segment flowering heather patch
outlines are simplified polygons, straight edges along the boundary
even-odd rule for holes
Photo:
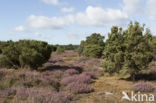
[[[93,81],[90,75],[87,75],[83,73],[83,74],[78,75],[76,79],[76,82],[89,84],[90,83],[94,82]]]
[[[12,88],[5,88],[5,89],[0,91],[0,98],[5,98],[16,95],[16,90]]]
[[[57,70],[53,71],[53,75],[56,76],[54,77],[60,79],[62,77],[63,73],[64,72],[60,70]]]
[[[78,74],[79,72],[77,70],[73,69],[67,69],[65,72],[65,74],[74,75],[74,74]]]
[[[62,76],[64,72],[60,70],[54,70],[52,71],[46,71],[42,73],[41,74],[42,77],[45,78],[56,78],[60,79]]]
[[[135,91],[148,92],[152,92],[156,90],[155,86],[148,82],[142,81],[138,82],[133,85],[133,87]]]
[[[88,76],[93,79],[96,79],[95,74],[92,72],[84,72],[80,75],[84,75]]]
[[[83,68],[85,67],[85,64],[81,63],[77,64],[79,63],[74,62],[73,63],[76,67]]]
[[[18,88],[17,91],[17,93],[15,97],[12,102],[15,103],[24,103],[22,102],[27,103],[71,103],[69,102],[73,100],[73,96],[69,93],[65,92],[52,92],[48,90],[43,89],[27,88]]]
[[[50,100],[51,102],[52,103],[70,103],[70,101],[74,100],[74,98],[72,94],[65,92],[55,92],[52,94],[52,98],[49,96],[48,98],[52,100]],[[47,100],[49,99],[45,99]],[[49,101],[49,103],[50,103],[50,102]]]
[[[58,58],[55,58],[55,60],[50,60],[42,65],[45,67],[48,67],[53,66],[59,64],[63,64],[65,62],[59,58],[61,58],[62,57]]]
[[[88,85],[84,83],[74,82],[72,83],[70,83],[67,87],[67,89],[74,93],[89,93],[94,91],[94,89],[89,87]]]
[[[36,87],[46,87],[44,86],[49,87],[53,87],[53,89],[58,91],[60,86],[59,80],[63,72],[59,70],[55,70],[53,71],[49,71],[38,73],[40,72],[31,71],[33,72],[29,71],[25,71],[25,73],[23,72],[19,72],[18,75],[19,75],[18,78],[19,78],[16,84],[16,85],[20,85],[25,87],[27,88],[34,87],[38,86]]]
[[[61,84],[65,85],[69,85],[67,84],[74,82],[84,83],[88,84],[93,82],[91,77],[92,76],[86,73],[82,73],[84,74],[70,76],[68,77],[64,77],[66,78],[62,79]]]
[[[151,73],[156,73],[156,66],[152,66],[149,68]]]
[[[46,77],[42,77],[41,79],[42,83],[43,86],[47,86],[52,84],[50,83],[55,83],[59,80],[53,77],[51,78]]]
[[[95,79],[95,75],[94,69],[96,71],[98,70],[94,67],[97,67],[96,62],[97,64],[97,61],[89,58],[83,57],[77,57],[77,53],[75,52],[66,52],[58,55],[52,52],[52,56],[48,62],[43,65],[43,70],[45,67],[45,70],[39,71],[35,71],[29,70],[29,68],[24,69],[22,68],[18,70],[6,69],[4,71],[0,69],[0,78],[2,73],[2,75],[0,86],[0,98],[3,97],[7,100],[12,103],[70,103],[76,98],[73,98],[74,93],[88,93],[93,91],[93,89],[89,87],[89,85],[88,84],[93,82],[93,79]],[[79,61],[80,63],[76,62]]]
[[[149,65],[148,67],[151,74],[152,73],[156,73],[156,61],[152,61]]]
[[[19,72],[18,71],[18,76],[23,79],[27,79],[27,78],[31,79],[38,78],[40,75],[40,73],[36,71],[31,71],[23,70]]]
[[[66,85],[72,82],[76,82],[77,80],[76,81],[77,75],[73,75],[73,76],[66,77],[61,80],[61,84],[64,85]]]
[[[44,71],[46,72],[41,73],[41,75],[44,79],[44,77],[48,77],[53,76],[53,72],[48,71]]]
[[[102,66],[100,69],[101,63],[101,59],[90,58],[84,57],[80,57],[80,58],[73,62],[73,64],[78,66],[84,69],[82,70],[88,72],[93,72],[97,74],[99,73],[99,70],[103,70]]]
[[[52,78],[56,78],[59,79],[63,76],[64,72],[61,70],[56,70],[58,69],[55,70],[42,72],[41,75],[42,78],[50,78],[48,79]]]
[[[20,99],[18,100],[24,100],[22,101],[27,100],[28,97],[31,96],[38,96],[39,94],[39,90],[38,93],[33,90],[35,89],[31,88],[32,89],[28,88],[16,88],[17,93],[16,94],[16,98]]]
[[[1,81],[2,77],[3,79],[6,74],[4,69],[0,69],[0,79]]]
[[[18,76],[16,78],[17,80],[16,85],[23,85],[25,87],[29,87],[40,86],[42,81],[41,78],[42,80],[40,73],[35,71],[20,71],[19,73],[18,71]]]

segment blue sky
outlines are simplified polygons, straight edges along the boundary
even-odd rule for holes
[[[138,21],[141,23],[145,23],[146,27],[150,28],[153,35],[156,35],[156,11],[155,13],[156,7],[156,0],[1,0],[0,3],[0,40],[10,40],[29,39],[33,39],[46,41],[52,44],[79,44],[81,40],[83,40],[92,33],[96,32],[106,36],[107,38],[107,35],[113,25],[117,25],[126,28],[130,21]]]

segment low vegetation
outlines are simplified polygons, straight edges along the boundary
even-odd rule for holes
[[[142,81],[138,82],[133,85],[133,87],[135,91],[146,92],[155,92],[156,88],[155,86],[148,82]]]
[[[30,102],[37,103],[69,103],[72,101],[77,101],[80,97],[76,95],[83,94],[93,92],[94,89],[90,87],[90,84],[93,83],[98,73],[97,72],[93,72],[91,68],[90,69],[85,65],[87,69],[83,69],[81,65],[81,58],[73,52],[69,51],[71,52],[65,52],[61,54],[52,53],[51,57],[48,62],[43,65],[44,69],[39,71],[35,70],[24,69],[0,69],[0,99],[2,102],[17,103],[21,103],[25,102],[32,103]],[[77,58],[72,60],[74,62],[71,62],[65,59],[66,58]],[[85,59],[86,63],[90,59]],[[75,87],[76,84],[80,84],[76,86]]]
[[[64,48],[63,48],[59,46],[58,46],[56,50],[56,53],[59,54],[63,53],[65,51]]]

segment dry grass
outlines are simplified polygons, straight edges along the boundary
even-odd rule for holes
[[[91,87],[95,89],[94,90],[95,92],[89,94],[88,97],[82,98],[78,101],[75,103],[121,103],[120,98],[121,100],[122,93],[121,95],[121,91],[127,91],[127,92],[131,90],[131,87],[133,83],[128,81],[120,80],[118,80],[122,77],[118,76],[114,76],[110,77],[103,76],[98,79],[97,79],[95,83],[91,84]]]

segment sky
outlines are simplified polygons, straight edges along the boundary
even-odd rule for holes
[[[85,38],[93,33],[99,33],[107,38],[107,34],[109,33],[112,26],[118,26],[126,28],[130,21],[137,21],[141,24],[146,24],[146,28],[150,29],[153,35],[156,35],[156,0],[0,0],[0,41],[13,40],[15,41],[23,39],[32,39],[46,41],[51,44],[80,44],[81,40],[85,40]]]

